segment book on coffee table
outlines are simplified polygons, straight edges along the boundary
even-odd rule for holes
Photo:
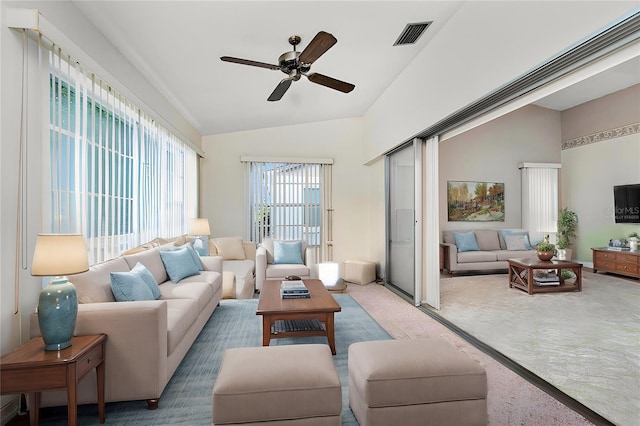
[[[281,293],[309,293],[307,288],[302,280],[296,280],[294,281],[281,281]]]

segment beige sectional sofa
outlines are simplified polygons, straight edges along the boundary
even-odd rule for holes
[[[243,241],[241,237],[221,237],[217,238],[209,239],[210,255],[218,255],[223,257],[222,269],[224,273],[223,280],[224,294],[223,298],[249,299],[253,297],[255,290],[255,273],[256,243],[247,241]],[[235,282],[228,282],[233,279]]]
[[[200,332],[219,303],[222,292],[222,256],[200,256],[202,271],[173,283],[168,276],[176,273],[168,273],[159,251],[176,249],[175,244],[171,243],[163,246],[151,248],[134,254],[125,255],[91,267],[89,271],[69,276],[70,281],[76,286],[79,303],[75,334],[82,335],[103,333],[107,335],[105,354],[106,377],[105,402],[136,400],[146,400],[149,408],[155,409],[165,387]],[[159,285],[160,295],[157,300],[117,301],[112,290],[110,273],[128,272],[139,263],[145,266]],[[91,372],[79,383],[79,404],[97,402],[95,374]],[[42,394],[42,406],[66,405],[66,394],[62,392],[50,392]],[[31,318],[31,336],[40,335],[36,313]]]
[[[527,231],[520,229],[477,229],[475,230],[463,230],[459,231],[449,230],[443,231],[441,247],[443,248],[443,269],[448,271],[451,276],[456,272],[469,271],[483,271],[508,270],[508,258],[522,258],[535,256],[535,243],[531,242]],[[458,233],[458,242],[465,241],[469,243],[464,247],[458,247],[455,233]],[[475,248],[471,237],[468,233],[472,233],[476,243]]]

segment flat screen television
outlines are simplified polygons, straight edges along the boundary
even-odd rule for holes
[[[633,184],[629,185],[620,185],[614,186],[614,206],[615,210],[614,215],[615,219],[615,223],[640,223],[640,184]]]

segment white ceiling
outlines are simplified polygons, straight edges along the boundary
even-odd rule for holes
[[[109,1],[73,0],[75,4],[87,17],[116,47],[183,115],[201,135],[206,135],[362,116],[391,83],[429,42],[461,5],[460,1],[219,1]],[[320,29],[333,34],[339,42],[313,64],[312,71],[355,84],[355,90],[346,94],[312,83],[304,78],[294,83],[280,102],[268,102],[267,98],[285,74],[267,69],[223,62],[218,58],[228,56],[275,64],[282,53],[292,49],[287,40],[293,34],[303,38],[297,50],[302,51]],[[561,110],[637,83],[640,79],[640,63],[636,61],[617,70],[614,75],[594,76],[595,90],[586,82],[536,103],[546,107]],[[407,23],[434,21],[415,45],[393,47],[393,44]]]
[[[461,2],[398,1],[280,1],[226,1],[165,1],[85,1],[75,0],[75,4],[102,33],[147,77],[202,135],[206,135],[350,117],[361,117],[373,103],[412,60],[460,6]],[[293,34],[303,38],[297,50],[302,51],[320,29],[333,34],[339,42],[313,64],[311,71],[323,74],[355,84],[355,90],[346,94],[312,83],[304,78],[294,83],[280,102],[268,102],[267,98],[276,86],[286,75],[279,71],[223,62],[219,58],[227,55],[276,65],[281,54],[292,49],[287,39]],[[435,21],[415,45],[393,47],[393,44],[407,23]]]

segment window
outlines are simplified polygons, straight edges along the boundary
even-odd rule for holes
[[[558,206],[558,174],[559,164],[535,163],[522,163],[518,166],[521,170],[522,194],[522,228],[528,229],[532,243],[539,242],[548,234],[553,238],[557,228]]]
[[[248,237],[251,241],[260,242],[266,237],[285,240],[296,239],[306,240],[308,246],[321,246],[326,239],[323,235],[326,230],[323,215],[325,193],[331,187],[324,182],[330,179],[330,164],[298,162],[246,161],[247,213]]]
[[[197,164],[196,153],[177,137],[156,123],[137,107],[98,78],[54,49],[49,54],[49,108],[50,200],[49,232],[62,233],[82,233],[87,239],[90,263],[96,263],[118,256],[122,251],[158,237],[172,237],[186,233],[189,220],[196,216]]]

